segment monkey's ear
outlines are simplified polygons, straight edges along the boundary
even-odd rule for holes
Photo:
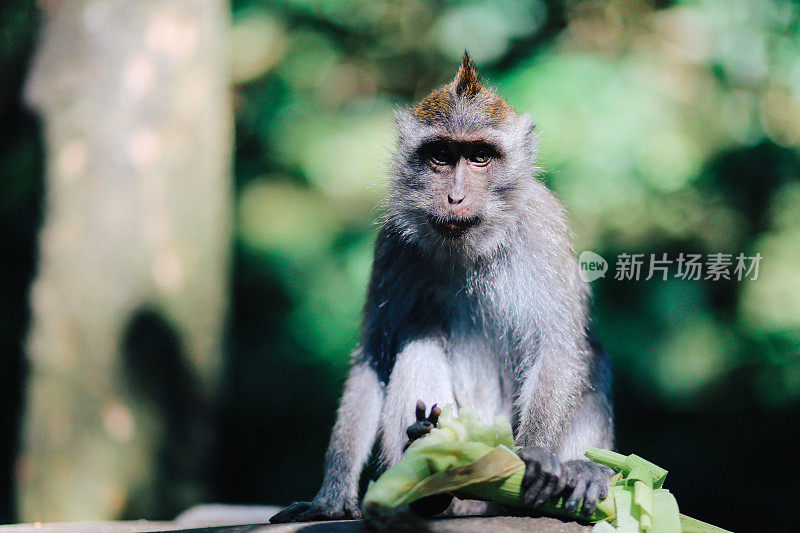
[[[530,148],[535,158],[539,145],[539,133],[536,125],[528,112],[524,112],[518,116],[516,120],[517,127],[520,137],[518,142],[526,143]]]
[[[418,129],[419,122],[415,117],[412,111],[413,110],[402,108],[395,109],[394,120],[398,136],[398,140],[402,145],[407,140],[415,138],[415,134]]]
[[[535,135],[539,134],[536,131],[537,126],[528,112],[524,112],[519,115],[519,119],[520,123],[525,130],[527,134],[531,135]]]
[[[473,97],[482,89],[482,83],[474,66],[468,54],[465,50],[461,64],[454,80],[455,90],[456,95],[463,97]]]

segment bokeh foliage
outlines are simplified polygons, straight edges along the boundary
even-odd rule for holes
[[[236,2],[234,7],[233,62],[239,122],[239,241],[243,250],[276,274],[293,305],[286,322],[296,341],[327,364],[339,366],[353,341],[368,268],[374,208],[383,193],[392,136],[392,107],[410,103],[447,78],[464,48],[469,49],[487,77],[518,111],[531,111],[541,135],[541,154],[547,180],[570,208],[578,250],[592,250],[612,259],[621,252],[767,253],[758,281],[752,283],[650,282],[628,289],[609,279],[598,282],[596,311],[602,335],[621,367],[629,369],[663,400],[691,407],[714,396],[715,385],[745,365],[758,365],[749,386],[760,403],[782,403],[799,396],[797,335],[800,317],[796,219],[798,210],[797,149],[800,140],[800,46],[797,5],[788,2],[707,0],[658,6],[634,1],[545,3],[504,1],[436,3],[288,1],[268,6],[260,2]],[[620,292],[627,309],[608,309],[604,294]]]
[[[795,3],[768,0],[748,2],[707,0],[667,3],[622,0],[553,2],[489,1],[467,2],[235,2],[234,50],[248,50],[234,57],[238,118],[239,250],[256,277],[261,270],[285,299],[287,310],[279,315],[279,334],[312,361],[338,377],[357,332],[358,318],[392,142],[392,107],[410,104],[453,75],[459,55],[467,48],[490,83],[519,111],[530,111],[538,125],[545,178],[570,209],[577,251],[591,250],[611,261],[611,273],[594,284],[596,330],[616,361],[620,449],[647,455],[685,475],[683,488],[695,513],[734,526],[744,519],[690,483],[690,469],[716,461],[711,479],[727,479],[722,466],[754,462],[759,454],[750,439],[781,426],[775,421],[796,412],[800,395],[800,214],[800,10]],[[673,259],[680,253],[762,253],[763,259],[757,281],[613,280],[613,259],[620,253],[666,254]],[[302,385],[309,397],[337,381]],[[727,452],[709,456],[709,439]],[[728,426],[733,443],[721,439],[720,428]],[[779,436],[770,449],[779,454],[785,442]],[[291,496],[313,495],[306,486]]]
[[[232,314],[213,484],[221,501],[281,503],[314,495],[349,351],[355,343],[393,139],[393,109],[415,101],[452,76],[465,47],[487,80],[519,111],[530,111],[538,126],[544,178],[570,209],[577,251],[593,250],[612,262],[618,254],[740,253],[763,255],[758,281],[614,281],[612,274],[593,283],[595,329],[615,360],[619,447],[671,468],[672,488],[687,513],[739,531],[766,524],[744,504],[754,498],[790,501],[800,493],[791,481],[761,464],[767,458],[799,467],[789,433],[800,409],[800,5],[788,1],[505,0],[455,1],[235,0],[230,48],[237,129],[235,169],[237,211]],[[34,24],[32,10],[19,9],[2,20],[3,36],[3,72],[17,71],[29,52],[17,27]],[[23,156],[28,179],[15,181],[19,191],[36,190],[37,146],[28,132]],[[33,214],[19,212],[32,195],[2,198],[2,217],[31,224]],[[14,106],[12,94],[3,86],[3,106]],[[740,476],[759,486],[744,491]],[[773,516],[775,528],[792,518]]]

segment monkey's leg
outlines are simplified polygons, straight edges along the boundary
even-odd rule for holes
[[[588,347],[577,342],[567,342],[557,337],[549,338],[544,333],[537,346],[531,346],[528,351],[536,354],[533,364],[520,379],[518,396],[515,402],[519,415],[519,423],[515,436],[515,443],[524,447],[537,446],[556,454],[563,447],[568,427],[573,419],[573,414],[580,404],[583,392],[589,384],[590,369],[592,356]],[[564,326],[553,324],[543,331],[559,331]]]
[[[449,362],[443,348],[442,341],[438,339],[419,339],[409,342],[398,354],[386,390],[385,402],[381,418],[381,459],[386,468],[393,466],[400,458],[408,439],[406,429],[415,424],[415,406],[419,400],[428,405],[436,404],[440,406],[455,403],[453,392]]]
[[[312,502],[296,502],[274,516],[269,520],[274,523],[281,522],[360,518],[361,514],[357,502],[359,476],[369,454],[377,432],[379,418],[383,402],[382,388],[376,372],[369,363],[361,361],[357,354],[353,354],[356,361],[350,369],[326,456],[323,485]]]
[[[559,456],[561,460],[585,459],[584,453],[591,446],[607,449],[613,449],[613,411],[611,401],[611,395],[612,377],[609,358],[607,353],[601,351],[596,354],[599,358],[598,367],[591,380],[591,388],[582,395],[580,403],[574,413],[570,424],[567,430]]]

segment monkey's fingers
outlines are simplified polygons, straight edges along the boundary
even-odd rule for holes
[[[565,463],[561,463],[562,469],[561,474],[552,490],[552,497],[559,495],[567,488],[569,473],[569,471]]]
[[[604,499],[608,496],[608,492],[610,488],[610,483],[603,483],[602,485],[601,483],[601,488],[599,494],[599,498],[600,500]]]
[[[269,519],[270,523],[283,523],[292,521],[299,515],[307,511],[312,504],[309,502],[294,502],[283,510],[274,515]]]
[[[575,512],[580,507],[582,513],[587,516],[593,513],[599,500],[607,496],[610,486],[609,478],[614,472],[608,467],[584,460],[575,460],[565,463],[567,474],[567,486],[571,488],[571,493],[565,503],[565,508],[570,512]]]
[[[426,418],[426,405],[422,400],[418,400],[415,409],[416,422],[407,428],[406,433],[409,439],[403,447],[403,453],[409,447],[412,442],[428,434],[437,425],[439,416],[443,410],[435,404],[431,407],[430,415]]]
[[[415,416],[417,421],[422,421],[426,420],[426,405],[422,400],[418,400],[416,404]]]
[[[542,505],[560,492],[558,489],[559,485],[563,487],[562,482],[563,476],[560,472],[557,474],[548,476],[546,481],[541,488],[533,503],[533,507],[538,507]]]
[[[573,513],[577,510],[580,503],[586,494],[589,484],[589,480],[588,476],[581,475],[579,474],[574,481],[574,486],[570,495],[567,499],[564,505],[565,508],[568,512]]]
[[[410,440],[415,440],[429,433],[434,426],[427,420],[423,420],[415,423],[407,428],[406,433]]]
[[[441,407],[436,404],[434,404],[431,409],[430,414],[428,420],[435,428],[438,423],[438,419],[442,411]]]
[[[563,477],[560,464],[556,464],[554,468],[549,466],[547,470],[542,470],[524,494],[524,499],[525,503],[535,508],[539,507],[559,493],[559,487],[563,487]]]
[[[581,511],[586,516],[590,516],[594,511],[601,496],[603,485],[595,481],[591,481],[589,484],[585,494]]]
[[[542,474],[533,480],[533,482],[525,492],[523,496],[523,500],[526,505],[537,507],[536,503],[540,492],[543,487],[548,480],[548,476],[546,474]]]
[[[526,468],[522,483],[523,488],[529,487],[543,474],[560,474],[560,463],[555,456],[543,448],[536,446],[531,446],[520,450],[519,455],[525,464]]]

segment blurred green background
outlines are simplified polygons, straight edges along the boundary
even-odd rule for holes
[[[739,531],[791,530],[800,490],[794,478],[800,467],[794,436],[800,407],[800,4],[777,0],[727,1],[453,1],[235,0],[230,41],[236,123],[234,268],[224,377],[213,464],[208,480],[215,501],[281,503],[313,497],[321,479],[322,460],[350,350],[354,346],[393,139],[392,109],[412,103],[451,78],[466,47],[489,83],[518,111],[530,111],[539,127],[545,179],[570,210],[577,251],[592,250],[612,262],[618,254],[741,253],[764,256],[757,281],[616,281],[609,275],[593,283],[595,329],[615,361],[618,450],[646,457],[670,470],[669,484],[685,513]],[[24,366],[20,346],[28,318],[27,288],[34,271],[34,246],[42,193],[42,146],[38,122],[20,102],[20,89],[35,43],[40,17],[32,0],[3,6],[0,30],[0,213],[4,257],[0,286],[0,468],[0,522],[15,520],[12,475]]]

